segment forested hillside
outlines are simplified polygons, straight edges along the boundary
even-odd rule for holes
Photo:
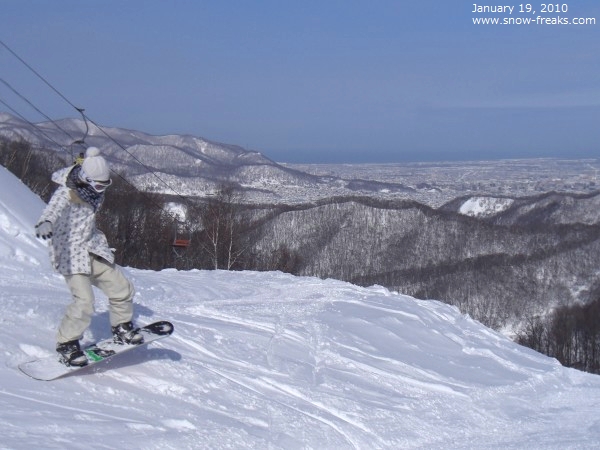
[[[495,328],[500,328],[527,314],[539,314],[553,306],[581,301],[588,302],[600,293],[598,282],[598,252],[600,248],[600,224],[554,224],[541,218],[536,223],[504,225],[501,217],[496,218],[497,223],[464,216],[457,213],[432,209],[414,202],[385,203],[363,198],[334,199],[326,204],[283,212],[261,227],[256,246],[259,255],[269,255],[285,245],[298,261],[296,268],[297,273],[342,279],[364,285],[379,284],[419,298],[440,299],[456,305],[479,320]],[[536,202],[545,200],[532,198],[529,202],[530,210],[536,209]]]
[[[296,274],[339,279],[366,286],[376,284],[419,298],[441,300],[454,305],[490,327],[511,332],[523,343],[558,358],[564,363],[598,372],[600,365],[600,326],[587,319],[586,311],[596,311],[600,296],[600,193],[585,195],[549,193],[534,197],[513,199],[495,214],[471,217],[459,212],[467,198],[457,199],[437,210],[413,201],[387,201],[366,197],[340,197],[302,205],[245,205],[242,191],[223,182],[216,196],[205,199],[186,199],[187,220],[180,224],[166,206],[183,199],[139,191],[123,177],[116,175],[98,222],[116,251],[117,263],[127,266],[157,270],[169,267],[182,269],[279,270]],[[0,154],[1,161],[46,200],[54,188],[49,180],[52,170],[71,162],[37,157],[28,144],[3,142]],[[172,245],[178,236],[186,244],[177,248]]]

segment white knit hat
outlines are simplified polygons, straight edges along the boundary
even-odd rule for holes
[[[82,164],[82,168],[86,177],[96,181],[108,181],[110,178],[110,170],[108,165],[104,158],[100,154],[100,150],[96,147],[89,147],[86,151],[85,158]]]

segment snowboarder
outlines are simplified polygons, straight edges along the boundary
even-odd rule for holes
[[[72,302],[67,308],[58,330],[56,351],[61,355],[61,360],[65,365],[82,366],[87,364],[87,359],[81,349],[79,341],[90,324],[94,306],[94,295],[92,286],[97,286],[109,299],[109,317],[115,343],[136,345],[143,343],[143,335],[132,324],[134,287],[114,262],[114,256],[105,236],[96,226],[95,215],[103,204],[105,191],[112,183],[109,166],[97,147],[89,147],[82,163],[61,169],[52,175],[52,180],[59,185],[42,214],[35,228],[37,238],[50,239],[49,253],[52,264],[57,271],[63,275],[72,295]]]

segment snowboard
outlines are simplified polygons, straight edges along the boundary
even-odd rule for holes
[[[56,379],[90,367],[101,362],[106,361],[117,355],[145,346],[152,342],[167,337],[173,333],[174,329],[173,324],[167,321],[158,321],[140,328],[140,331],[144,337],[144,343],[136,345],[118,344],[114,343],[112,337],[104,339],[92,344],[91,344],[82,349],[88,360],[87,366],[68,366],[59,361],[60,357],[57,353],[54,355],[29,361],[21,364],[18,367],[20,371],[36,380],[48,381]]]

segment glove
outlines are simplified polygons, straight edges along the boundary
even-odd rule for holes
[[[45,222],[38,223],[35,227],[36,233],[36,237],[41,238],[45,240],[51,238],[53,234],[53,227],[51,222],[49,221],[43,221]]]

